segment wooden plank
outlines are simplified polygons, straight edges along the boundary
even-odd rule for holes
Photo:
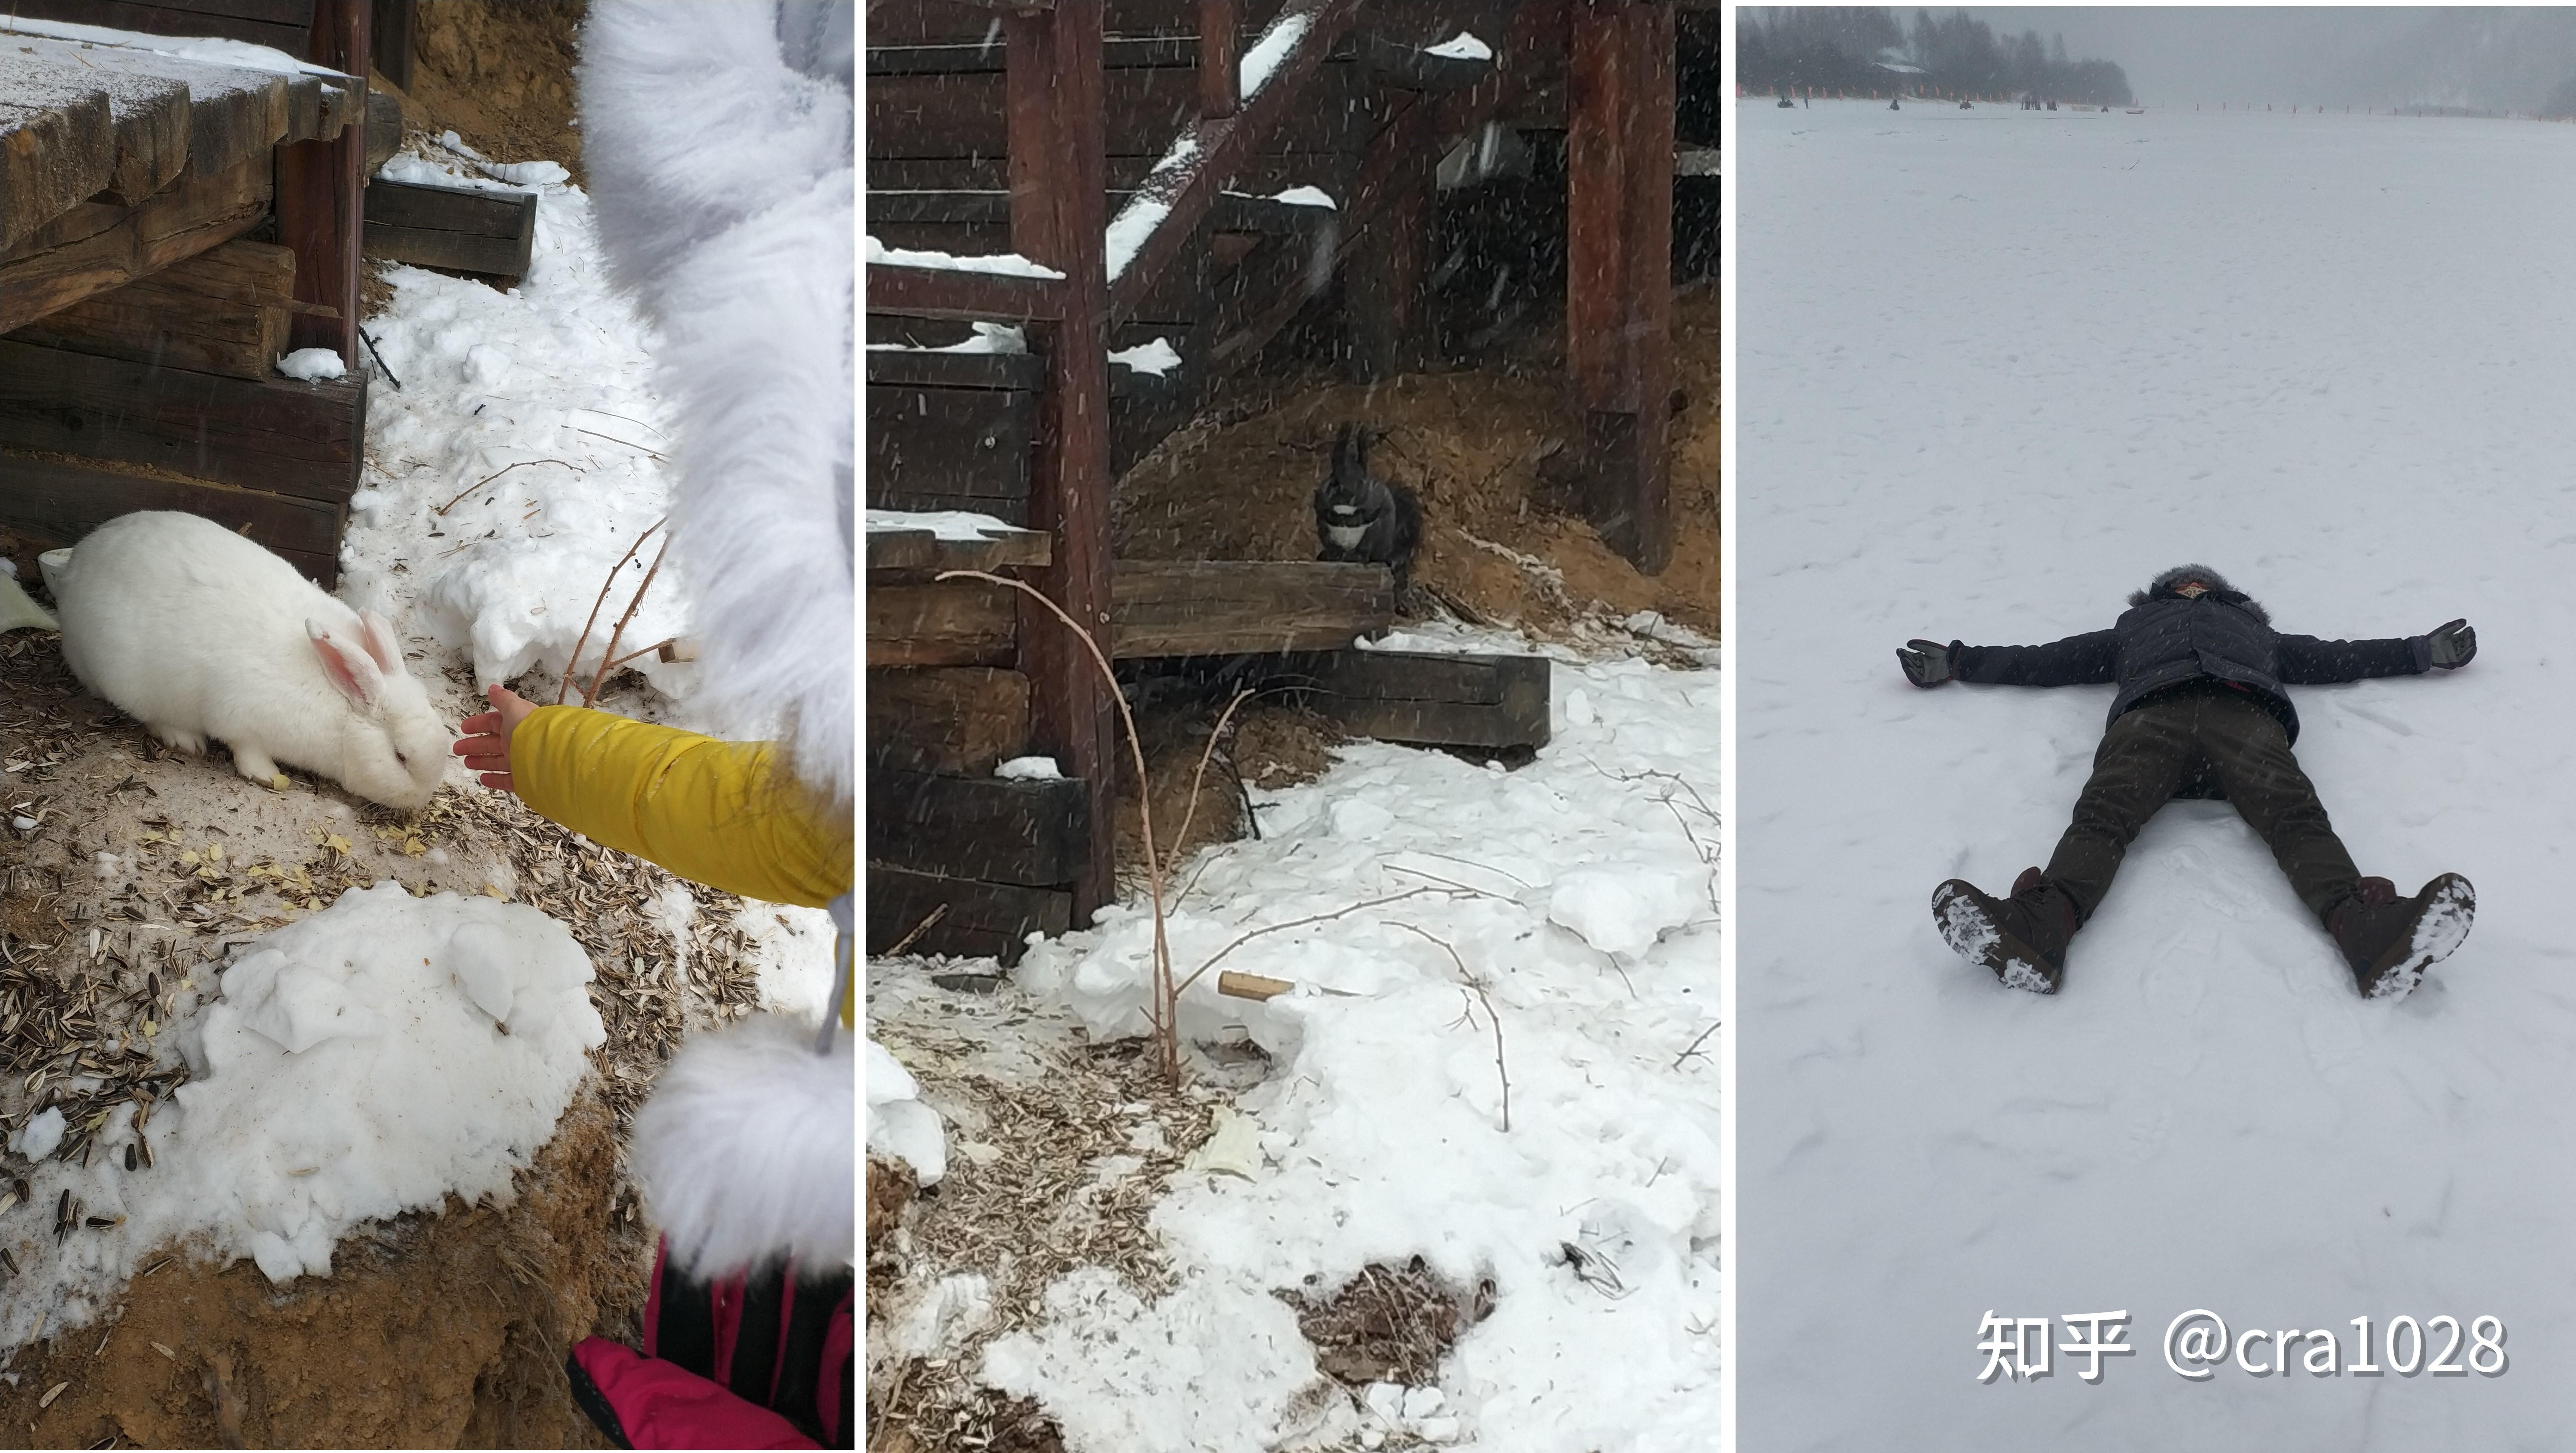
[[[867,859],[872,863],[991,882],[1043,886],[1070,883],[1084,865],[1091,817],[1089,784],[1076,779],[1026,780],[937,775],[880,767],[868,771],[866,798]]]
[[[935,910],[946,910],[912,942],[908,952],[996,958],[1006,967],[1020,961],[1030,932],[1056,936],[1072,928],[1073,894],[1063,889],[997,884],[919,873],[871,863],[867,871],[866,949],[880,955],[918,928]]]
[[[869,763],[921,772],[987,777],[1000,762],[1025,755],[1028,735],[1029,693],[1027,678],[1016,671],[971,667],[868,671],[866,753]]]
[[[870,76],[866,90],[868,156],[876,158],[1007,155],[1006,86],[1001,74]],[[1104,70],[1104,153],[1160,157],[1183,131],[1199,121],[1202,99],[1195,64]],[[1369,78],[1352,62],[1324,63],[1327,41],[1308,67],[1317,74],[1297,106],[1303,150],[1356,150],[1383,111]]]
[[[283,247],[237,239],[134,282],[83,300],[7,336],[13,341],[66,348],[78,352],[255,380],[268,378],[284,349],[294,264],[292,254]]]
[[[1671,0],[1576,0],[1569,34],[1567,364],[1576,405],[1587,420],[1582,459],[1585,513],[1606,542],[1650,575],[1668,564],[1674,538],[1668,491],[1671,364],[1671,246],[1675,33]]]
[[[1015,251],[1061,271],[1059,321],[1035,340],[1048,360],[1049,378],[1040,402],[1026,524],[1055,536],[1051,562],[1034,572],[1035,585],[1075,629],[1032,601],[1021,602],[1020,663],[1032,681],[1032,742],[1076,779],[1115,781],[1111,688],[1097,674],[1094,650],[1107,648],[1112,614],[1109,521],[1109,391],[1106,357],[1109,303],[1104,241],[1106,178],[1102,0],[1064,0],[1054,15],[1004,20],[1009,66],[1005,99]],[[1114,813],[1092,813],[1073,886],[1073,922],[1083,925],[1116,894]]]
[[[365,188],[365,218],[371,224],[382,223],[411,228],[457,232],[514,240],[524,238],[531,231],[537,200],[536,193],[520,191],[493,191],[464,187],[432,185],[377,179]]]
[[[1063,310],[1062,280],[958,269],[924,268],[870,262],[865,269],[866,309],[929,317],[951,317],[1021,322],[1059,318]]]
[[[106,520],[139,510],[182,510],[214,519],[284,556],[326,587],[336,583],[336,559],[346,516],[342,508],[257,491],[122,472],[111,468],[0,452],[0,524],[69,545]]]
[[[370,221],[364,226],[364,248],[367,254],[426,268],[493,276],[515,281],[525,275],[532,251],[532,239],[513,240],[461,232],[405,227]]]
[[[276,154],[278,239],[294,250],[297,260],[296,298],[333,312],[331,317],[300,311],[290,323],[290,346],[333,348],[351,373],[362,371],[358,330],[364,230],[364,125],[342,125],[337,131],[281,148]],[[370,61],[371,0],[311,0],[311,25],[301,58],[340,71],[347,77],[345,99],[358,117],[363,115]]]
[[[1313,668],[1314,707],[1358,735],[1402,743],[1499,749],[1543,747],[1550,739],[1550,666],[1543,656],[1473,656],[1352,650],[1334,653]]]
[[[185,4],[153,3],[149,0],[10,0],[9,13],[28,18],[66,21],[157,35],[228,38],[268,46],[295,56],[303,56],[313,0],[189,0]]]
[[[9,40],[9,49],[25,48],[40,59],[76,71],[110,93],[112,108],[120,95],[143,107],[173,84],[186,90],[185,115],[168,120],[178,128],[179,163],[202,174],[224,170],[284,142],[301,139],[318,120],[319,79],[190,60],[127,47],[95,46],[16,35]],[[177,172],[166,159],[156,159],[149,165],[174,177]],[[305,111],[316,112],[301,134],[296,128]],[[149,144],[157,148],[174,144],[156,137]]]
[[[871,667],[1011,665],[1016,655],[1017,618],[1013,592],[976,581],[935,582],[924,578],[891,578],[872,571],[865,591],[867,664]]]
[[[1287,127],[1293,116],[1312,126],[1316,118],[1338,120],[1344,133],[1360,138],[1376,132],[1384,116],[1376,90],[1363,84],[1348,65],[1333,68],[1322,85],[1310,85],[1357,12],[1357,0],[1290,0],[1276,25],[1302,17],[1306,28],[1262,85],[1233,115],[1197,121],[1186,133],[1196,157],[1189,165],[1148,180],[1146,186],[1168,208],[1111,287],[1110,320],[1133,316],[1146,291],[1179,254],[1227,181],[1269,133]]]
[[[117,141],[108,96],[102,90],[67,91],[48,73],[39,95],[35,77],[10,74],[11,68],[0,68],[0,243],[11,242],[64,213],[109,184],[115,172]]]
[[[1044,359],[1034,354],[953,353],[913,348],[871,348],[865,352],[867,381],[872,386],[915,386],[956,389],[1032,390],[1042,385],[1046,367]]]
[[[1333,562],[1120,560],[1114,576],[1113,654],[1117,659],[1340,649],[1392,622],[1394,610],[1392,579],[1384,566]]]
[[[210,177],[190,169],[171,187],[130,209],[92,204],[23,240],[0,265],[0,333],[8,332],[91,295],[120,286],[228,240],[258,224],[267,214],[272,174],[264,154]],[[76,239],[32,252],[25,247],[58,228],[74,228]]]
[[[416,6],[415,0],[373,0],[370,27],[371,57],[375,70],[395,87],[407,91],[413,83],[413,40]]]
[[[0,447],[57,452],[149,466],[213,482],[289,495],[334,507],[344,504],[359,484],[368,384],[363,370],[340,380],[303,382],[272,375],[256,382],[0,339]]]
[[[868,388],[868,451],[871,492],[955,495],[1023,502],[1029,495],[1032,439],[1036,416],[1035,395],[1022,391],[874,386]]]
[[[965,569],[991,572],[1044,565],[1051,556],[1051,538],[1040,532],[1017,530],[970,540],[942,539],[926,529],[888,529],[871,526],[866,532],[866,566],[872,572],[883,570],[936,571]]]

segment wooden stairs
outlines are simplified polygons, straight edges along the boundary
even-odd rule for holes
[[[1588,418],[1594,522],[1645,569],[1660,569],[1671,547],[1662,462],[1668,384],[1675,0],[889,0],[870,9],[866,37],[868,505],[879,510],[973,510],[1045,537],[1048,548],[1012,568],[1115,657],[1297,653],[1313,679],[1345,681],[1354,701],[1395,694],[1401,704],[1352,708],[1359,717],[1498,749],[1545,739],[1545,679],[1466,671],[1439,701],[1402,703],[1404,670],[1335,668],[1329,655],[1392,618],[1384,570],[1306,562],[1112,562],[1106,532],[1110,481],[1201,408],[1216,378],[1245,364],[1327,286],[1344,288],[1353,369],[1366,380],[1419,368],[1427,352],[1429,257],[1440,155],[1496,116],[1569,130],[1569,386]],[[870,698],[959,701],[963,692],[1025,712],[1025,730],[1002,733],[1085,784],[1114,779],[1112,703],[1085,644],[1033,603],[911,563],[921,546],[882,556],[871,536]],[[1063,902],[1023,914],[1024,926],[1080,925],[1111,892],[1111,814],[1100,809],[1053,823],[1048,870],[1073,865]],[[927,898],[913,878],[902,894],[871,892],[871,951],[909,930]],[[900,864],[871,816],[870,869]],[[1005,922],[976,940],[986,952],[1013,939]],[[880,680],[880,667],[962,674]],[[1177,362],[1140,368],[1160,343]],[[990,773],[988,761],[927,764]]]

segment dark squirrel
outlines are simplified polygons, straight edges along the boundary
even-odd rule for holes
[[[1330,472],[1313,494],[1320,560],[1388,565],[1400,589],[1406,582],[1421,535],[1421,507],[1417,496],[1405,486],[1372,476],[1366,468],[1368,437],[1357,424],[1344,424],[1337,435]]]

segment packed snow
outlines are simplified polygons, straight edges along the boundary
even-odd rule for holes
[[[307,382],[343,378],[346,373],[346,365],[336,350],[318,346],[291,351],[279,359],[276,366],[278,372],[288,377]]]
[[[1472,33],[1463,30],[1450,39],[1425,49],[1428,54],[1446,59],[1467,60],[1491,60],[1494,53],[1488,44]]]
[[[1181,356],[1167,337],[1158,336],[1148,342],[1125,349],[1112,351],[1107,355],[1109,361],[1126,367],[1136,372],[1157,377],[1165,376],[1182,362]]]
[[[972,322],[970,336],[955,343],[935,346],[892,343],[871,343],[865,346],[872,352],[928,352],[970,354],[997,354],[1018,355],[1027,353],[1025,332],[1020,326],[977,320]]]
[[[2113,118],[1817,102],[1811,110],[1740,106],[1738,785],[1739,1440],[1748,1448],[2279,1446],[2365,1448],[2552,1446],[2565,1435],[2564,1365],[2575,1354],[2576,1000],[2566,989],[2564,827],[2576,810],[2562,727],[2576,712],[2575,500],[2560,480],[2576,447],[2576,307],[2564,242],[2576,229],[2576,128],[2517,122],[2172,111]],[[2052,851],[2101,737],[2110,688],[1910,687],[1893,656],[1908,637],[2028,644],[2106,627],[2154,572],[2204,562],[2267,605],[2279,629],[2337,638],[2412,635],[2464,614],[2483,648],[2464,671],[2292,690],[2305,728],[2297,752],[2361,868],[2409,891],[2446,869],[2475,881],[2480,909],[2468,941],[2402,1002],[2367,1002],[2260,842],[2225,803],[2172,803],[2145,830],[2049,999],[2011,991],[1942,945],[1927,905],[1953,874],[1997,892]],[[2070,1313],[2127,1312],[2097,1382],[2061,1350],[2044,1380],[1988,1368],[1981,1323],[2032,1318],[2029,1353],[2077,1340]],[[2203,1380],[2177,1375],[2161,1351],[2174,1320],[2197,1309],[2225,1319],[2228,1358]],[[2266,1376],[2284,1329],[2301,1330],[2294,1373]],[[2501,1319],[2505,1373],[2474,1338],[2482,1316]],[[2417,1371],[2450,1341],[2456,1317],[2455,1376]]]
[[[1294,9],[1273,19],[1253,45],[1246,49],[1239,62],[1240,99],[1247,102],[1257,95],[1303,37],[1313,21],[1312,12]]]
[[[469,1201],[513,1196],[512,1178],[550,1137],[604,1032],[586,992],[593,968],[567,929],[531,907],[444,893],[417,900],[392,882],[345,893],[334,905],[190,971],[159,1044],[187,1060],[192,1078],[140,1126],[131,1102],[107,1113],[85,1164],[44,1161],[65,1130],[58,1109],[32,1116],[18,1147],[31,1159],[30,1201],[53,1208],[67,1191],[81,1220],[75,1232],[41,1251],[24,1238],[0,1317],[0,1349],[88,1319],[111,1303],[142,1257],[173,1245],[222,1259],[249,1256],[275,1283],[331,1272],[333,1243],[361,1221],[438,1207],[450,1191]],[[148,1137],[153,1167],[130,1174],[124,1155]],[[36,1216],[20,1215],[21,1233],[40,1231]],[[121,1217],[108,1235],[87,1223]]]
[[[1062,279],[1065,275],[1060,271],[1035,262],[1018,254],[957,255],[935,250],[891,248],[869,235],[865,242],[865,261],[869,264],[929,269],[979,272],[1044,279]]]
[[[1288,1438],[1429,1439],[1487,1450],[1703,1450],[1717,1428],[1720,1128],[1713,1034],[1718,1015],[1716,875],[1719,677],[1554,651],[1554,700],[1589,704],[1582,720],[1560,710],[1552,743],[1518,771],[1370,740],[1349,744],[1316,782],[1252,796],[1263,836],[1218,846],[1173,875],[1196,885],[1168,916],[1176,970],[1217,967],[1292,981],[1297,988],[1265,1003],[1217,996],[1211,971],[1184,992],[1180,1028],[1188,1040],[1251,1039],[1275,1058],[1265,1080],[1218,1114],[1218,1132],[1152,1217],[1179,1285],[1151,1299],[1094,1268],[1050,1286],[1041,1324],[991,1344],[982,1375],[1045,1406],[1075,1450],[1260,1450]],[[1368,1264],[1418,1256],[1458,1286],[1494,1280],[1493,1315],[1463,1332],[1433,1389],[1394,1390],[1392,1410],[1361,1408],[1318,1384],[1312,1354],[1276,1289],[1340,1286]],[[1107,1036],[1145,1032],[1152,932],[1149,909],[1134,899],[1104,910],[1092,929],[1034,945],[1014,975],[1035,996]],[[1463,650],[1528,650],[1519,639],[1461,631],[1440,638]],[[1333,913],[1322,921],[1245,939],[1247,931]]]
[[[870,508],[866,512],[865,521],[868,532],[904,532],[927,531],[944,540],[969,541],[995,536],[1021,534],[1026,532],[995,517],[972,511],[899,511]]]
[[[1268,199],[1291,205],[1336,210],[1336,204],[1333,198],[1321,188],[1313,185],[1300,185],[1291,187],[1270,195]]]

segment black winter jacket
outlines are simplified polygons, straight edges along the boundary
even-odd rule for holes
[[[2204,678],[2232,684],[2253,693],[2281,722],[2294,743],[2300,727],[2284,687],[2426,672],[2432,663],[2429,636],[2333,642],[2273,631],[2263,607],[2202,566],[2182,566],[2166,572],[2137,594],[2111,628],[2036,646],[1970,647],[1953,640],[1949,652],[1954,677],[1969,682],[2039,686],[2117,683],[2106,725],[2151,695]],[[2195,599],[2174,592],[2174,585],[2196,578],[2211,588]]]

